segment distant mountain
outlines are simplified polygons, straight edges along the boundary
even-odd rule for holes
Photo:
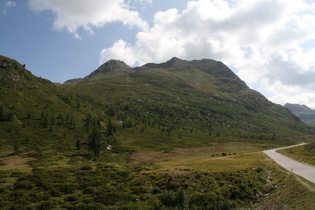
[[[286,103],[287,104],[283,105],[289,109],[304,122],[307,124],[314,126],[315,126],[315,110],[313,110],[305,105],[294,104]]]

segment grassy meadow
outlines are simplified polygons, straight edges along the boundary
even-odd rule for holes
[[[112,151],[105,151],[98,160],[94,161],[87,159],[88,151],[83,149],[51,150],[44,150],[39,156],[35,151],[25,154],[19,154],[0,158],[0,209],[238,209],[242,208],[265,209],[273,205],[277,209],[284,207],[298,209],[313,209],[314,205],[315,193],[300,183],[297,178],[278,167],[275,163],[259,151],[276,146],[271,144],[236,142],[230,142],[218,143],[214,142],[206,147],[176,148],[169,152],[143,151],[132,152],[128,151],[119,153]],[[220,156],[225,152],[228,156]],[[303,197],[304,202],[298,202]]]
[[[289,157],[299,161],[302,162],[315,166],[315,143],[311,143],[309,144],[304,145],[297,147],[289,148],[276,151],[278,152]]]

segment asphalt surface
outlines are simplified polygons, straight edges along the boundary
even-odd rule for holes
[[[275,151],[282,149],[299,146],[306,144],[304,143],[301,144],[287,147],[286,147],[268,150],[262,151],[266,154],[271,158],[278,164],[287,170],[296,174],[304,178],[313,183],[315,183],[315,167],[296,161],[278,153]]]

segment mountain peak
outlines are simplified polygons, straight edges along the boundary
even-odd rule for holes
[[[180,66],[188,62],[188,61],[183,60],[176,57],[174,57],[169,60],[163,63],[155,64],[157,63],[148,63],[142,66],[142,67],[151,68],[170,68],[176,66]]]
[[[130,69],[130,67],[122,61],[118,60],[117,60],[112,59],[108,61],[101,65],[96,71],[100,71],[106,73],[104,72],[109,72],[125,69]]]
[[[111,59],[103,64],[97,69],[91,73],[91,74],[84,78],[86,80],[97,80],[106,77],[106,74],[123,74],[129,72],[132,68],[130,67],[122,61],[118,60]]]
[[[183,60],[176,57],[174,57],[168,61],[162,64],[164,64],[164,67],[168,67],[179,66],[186,64],[188,61]]]

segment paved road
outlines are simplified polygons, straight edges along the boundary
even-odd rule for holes
[[[286,147],[268,150],[262,151],[266,154],[271,158],[277,163],[287,170],[289,171],[293,170],[293,174],[294,173],[308,180],[313,183],[315,183],[315,167],[305,164],[299,162],[291,159],[287,157],[276,152],[276,150],[288,148],[298,146],[304,145],[306,143],[302,143],[302,144]]]

